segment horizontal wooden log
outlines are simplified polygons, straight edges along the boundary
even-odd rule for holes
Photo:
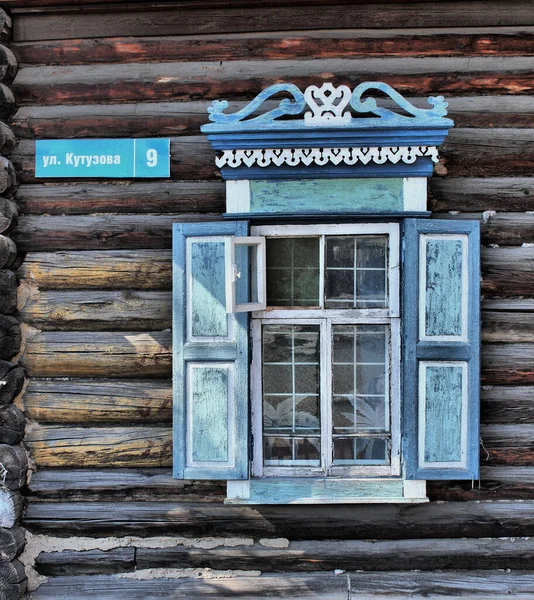
[[[0,527],[9,529],[15,526],[22,514],[24,506],[24,500],[20,492],[0,487]]]
[[[122,182],[115,184],[111,182],[102,183],[61,185],[41,184],[23,185],[18,188],[16,197],[25,214],[73,214],[96,213],[136,213],[225,212],[225,185],[223,181],[199,182],[173,182],[158,181],[156,186],[152,183],[130,183],[126,185]]]
[[[522,343],[520,344],[488,344],[483,346],[482,357],[482,383],[496,385],[503,384],[514,385],[512,384],[527,385],[534,383],[534,343]]]
[[[18,489],[24,485],[26,481],[26,476],[28,464],[28,456],[24,446],[20,445],[13,446],[5,444],[0,444],[0,463],[3,465],[0,468],[0,484],[12,490]]]
[[[511,176],[530,175],[534,166],[534,130],[509,128],[481,129],[466,128],[452,130],[442,148],[443,161],[449,175],[454,176]],[[214,179],[220,177],[215,166],[215,153],[204,136],[187,136],[171,138],[171,175],[172,179],[191,180]],[[21,183],[31,183],[36,181],[34,176],[35,166],[35,143],[24,140],[19,143],[12,156],[13,163],[16,167]],[[83,179],[83,170],[80,170],[80,179]]]
[[[504,423],[509,424],[534,423],[534,386],[484,386],[481,391],[481,406],[482,422],[490,424]]]
[[[460,569],[477,569],[483,564],[485,569],[530,569],[534,556],[534,546],[530,540],[490,539],[444,539],[432,540],[419,539],[391,541],[363,541],[359,540],[343,541],[293,541],[285,548],[275,548],[258,545],[250,546],[222,547],[208,549],[180,546],[162,549],[136,548],[136,569],[165,568],[210,568],[220,570],[255,570],[276,572],[336,570],[334,569],[373,571]],[[64,558],[69,569],[80,564],[81,559],[70,553]],[[61,563],[61,553],[44,555],[44,561],[54,564]],[[43,571],[43,574],[54,575],[59,573]]]
[[[172,223],[220,219],[219,216],[187,213],[178,215],[105,215],[61,216],[51,215],[21,216],[17,229],[13,233],[13,238],[19,250],[31,252],[57,250],[109,250],[134,248],[145,249],[163,249],[172,247]],[[534,214],[499,213],[486,219],[481,225],[483,242],[487,244],[508,245],[517,245],[534,242]],[[463,214],[461,218],[482,218],[479,214]],[[444,217],[437,212],[434,217]],[[448,213],[445,217],[450,218]]]
[[[134,131],[136,136],[164,136],[197,135],[207,119],[207,102],[160,102],[156,103],[141,103],[90,105],[24,106],[18,109],[12,120],[12,125],[17,138],[21,139],[131,136]],[[455,122],[455,127],[534,127],[534,98],[529,96],[486,96],[464,97],[447,96],[448,114]],[[246,102],[233,101],[226,112],[236,112],[245,106]],[[425,107],[424,97],[408,98],[416,106]],[[267,111],[279,104],[275,101],[264,104]],[[394,109],[395,105],[384,98],[383,106]]]
[[[482,293],[500,296],[534,296],[534,247],[511,247],[509,248],[482,248],[482,254],[483,273],[482,280]]]
[[[123,500],[137,501],[156,500],[174,502],[209,502],[221,503],[226,496],[226,481],[194,481],[173,479],[170,468],[130,469],[101,469],[97,470],[65,468],[65,469],[39,469],[32,477],[28,485],[30,500],[38,502],[43,500],[104,501]]]
[[[24,566],[20,561],[16,560],[10,562],[0,563],[0,597],[4,600],[20,600],[26,591],[27,579]]]
[[[21,441],[24,434],[25,425],[26,421],[23,413],[16,407],[12,405],[0,406],[0,443],[11,445],[16,444]]]
[[[25,378],[25,372],[23,368],[10,363],[6,363],[11,365],[10,366],[9,370],[2,374],[0,382],[0,406],[11,403],[20,392],[23,386]]]
[[[522,465],[526,466],[531,465],[534,457],[534,426],[530,424],[490,424],[486,425],[482,425],[480,430],[481,444],[481,451],[480,456],[481,464],[494,465],[507,465],[518,466]]]
[[[29,496],[32,502],[38,502],[43,500],[104,501],[138,501],[157,500],[177,503],[186,502],[200,502],[221,503],[226,496],[226,481],[194,481],[173,479],[170,468],[130,469],[101,469],[97,470],[68,468],[67,469],[40,469],[34,473],[29,484]]]
[[[4,528],[0,528],[0,561],[9,562],[18,556],[22,551],[25,545],[25,530],[18,526],[16,526],[9,529]]]
[[[531,312],[512,312],[490,311],[484,310],[482,313],[482,340],[486,342],[510,342],[514,343],[525,342],[531,342],[534,338],[534,314]]]
[[[167,250],[139,250],[135,251],[77,252],[43,252],[27,254],[18,274],[43,289],[165,289],[169,290],[171,285],[171,253]],[[482,248],[483,269],[482,290],[487,295],[516,297],[521,296],[534,296],[534,247],[511,247],[509,248]]]
[[[25,412],[28,418],[44,423],[99,423],[103,422],[132,423],[168,423],[172,421],[172,385],[170,381],[133,381],[127,380],[115,381],[83,380],[44,380],[32,379],[23,397]]]
[[[15,42],[38,40],[109,37],[122,36],[152,36],[298,30],[316,29],[399,28],[457,27],[460,22],[465,27],[529,25],[533,23],[530,4],[526,0],[514,2],[513,9],[505,10],[502,4],[494,0],[448,3],[447,10],[437,11],[434,2],[417,3],[415,7],[408,4],[387,3],[345,4],[342,9],[336,6],[328,5],[314,11],[298,6],[258,6],[248,9],[233,6],[211,7],[208,18],[198,11],[198,4],[194,8],[149,10],[114,14],[112,19],[105,13],[90,13],[39,15],[19,15],[16,20],[13,38]]]
[[[170,330],[143,333],[139,332],[43,332],[28,341],[25,356],[29,377],[90,377],[131,378],[170,377],[172,355]]]
[[[110,575],[52,577],[32,595],[37,600],[69,600],[69,591],[73,589],[80,600],[93,598],[95,593],[103,600],[143,600],[151,595],[191,600],[200,599],[220,600],[232,597],[242,597],[248,600],[257,600],[265,598],[291,598],[301,600],[315,600],[322,597],[331,600],[355,600],[361,597],[383,600],[397,600],[419,597],[436,598],[440,597],[459,598],[490,597],[495,600],[504,600],[510,597],[529,598],[534,588],[534,574],[530,571],[508,573],[500,571],[465,571],[460,574],[456,572],[426,572],[398,571],[387,574],[380,572],[367,572],[344,574],[311,573],[303,574],[264,574],[260,576],[244,576],[220,579],[184,578],[178,581],[173,579],[141,580],[134,578],[117,578]]]
[[[115,548],[107,551],[96,550],[51,552],[43,552],[36,558],[35,567],[39,574],[47,576],[76,575],[111,574],[126,572],[134,572],[136,548]]]
[[[14,272],[7,270],[0,270],[0,313],[6,314],[13,313],[17,307],[17,280],[16,275]]]
[[[40,426],[27,433],[25,440],[33,459],[39,467],[132,467],[169,467],[172,463],[172,443],[170,427],[144,427],[140,426],[122,427],[79,428],[55,426]]]
[[[31,531],[67,537],[74,535],[140,535],[147,536],[152,534],[205,536],[238,535],[257,537],[282,537],[290,540],[309,539],[387,539],[487,537],[523,537],[534,535],[534,501],[519,502],[507,501],[493,503],[467,502],[428,503],[417,505],[337,505],[335,509],[322,505],[232,506],[213,503],[177,503],[152,501],[146,502],[29,502],[22,524]]]
[[[480,470],[480,481],[427,481],[427,495],[431,501],[469,501],[474,500],[478,501],[497,500],[531,500],[534,494],[534,468],[530,466],[485,466],[484,456]]]
[[[18,274],[41,289],[90,289],[94,290],[115,289],[154,289],[171,290],[171,251],[145,250],[132,251],[33,253],[27,254]]]
[[[329,35],[319,36],[315,33],[303,32],[297,36],[262,36],[211,38],[181,37],[143,37],[135,39],[119,37],[104,40],[86,39],[51,40],[15,44],[11,45],[20,63],[49,65],[176,61],[280,60],[335,58],[407,56],[417,57],[432,56],[473,56],[496,55],[502,56],[533,55],[534,39],[530,32],[519,32],[514,35],[485,32],[481,33],[456,31],[452,33],[414,36],[411,32],[401,29],[385,31],[357,31],[336,37]]]
[[[271,84],[286,80],[291,81],[302,89],[326,77],[335,84],[344,83],[354,88],[364,77],[368,80],[383,80],[402,93],[420,96],[431,93],[474,94],[529,94],[534,87],[530,75],[531,57],[489,57],[405,58],[374,58],[324,59],[312,61],[268,61],[250,60],[223,62],[174,62],[152,63],[148,69],[144,63],[62,66],[41,66],[21,68],[12,88],[23,105],[68,103],[75,104],[192,100],[200,98],[211,99],[226,97],[233,99],[250,98]]]
[[[21,185],[17,191],[17,201],[23,208],[24,214],[77,214],[105,212],[148,213],[176,213],[181,211],[208,212],[223,212],[225,204],[225,187],[223,182],[174,182],[159,182],[156,187],[151,183],[96,183],[61,185],[45,184]],[[473,212],[491,210],[509,212],[534,210],[534,178],[434,178],[429,179],[430,200],[429,205],[432,210],[439,212],[454,210]]]

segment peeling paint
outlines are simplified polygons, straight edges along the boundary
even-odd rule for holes
[[[49,579],[38,574],[35,568],[35,562],[40,553],[61,552],[65,550],[81,551],[88,550],[98,550],[107,551],[112,549],[133,547],[150,549],[167,548],[182,546],[191,548],[208,549],[223,547],[254,546],[254,540],[250,538],[231,537],[227,538],[192,538],[165,536],[146,538],[134,536],[98,538],[80,537],[63,538],[37,534],[26,531],[26,545],[24,551],[18,558],[24,564],[28,581],[28,590],[33,591]],[[187,571],[190,569],[148,569],[143,571]],[[208,570],[206,569],[192,569],[195,573]],[[194,575],[181,575],[185,577]]]
[[[236,570],[220,571],[207,568],[186,568],[182,569],[168,568],[153,568],[149,569],[141,569],[134,572],[116,574],[116,579],[124,579],[147,580],[162,578],[172,579],[187,578],[218,579],[226,579],[236,577],[257,577],[261,576],[261,571],[242,571]]]
[[[288,539],[282,538],[276,538],[272,539],[264,538],[259,540],[259,544],[266,547],[279,548],[288,548],[290,543]]]

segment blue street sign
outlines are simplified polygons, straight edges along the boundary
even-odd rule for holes
[[[66,140],[40,140],[36,142],[36,155],[35,176],[39,178],[95,178],[164,178],[170,176],[170,138],[140,138],[138,139],[88,139]]]

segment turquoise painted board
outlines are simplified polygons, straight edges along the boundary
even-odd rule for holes
[[[459,220],[405,219],[404,224],[404,247],[402,261],[402,282],[403,298],[402,307],[403,405],[402,453],[406,478],[418,480],[449,479],[479,479],[480,373],[480,225],[478,221]],[[447,339],[446,335],[425,337],[420,324],[421,307],[432,311],[433,332],[451,331],[450,322],[439,311],[448,315],[462,315],[464,335]],[[458,287],[458,266],[461,252],[463,264],[462,293],[450,293],[450,306],[446,308],[441,300],[427,304],[427,293],[430,285],[436,286],[432,294],[446,295],[451,287]],[[425,284],[421,273],[431,274],[433,284]],[[440,240],[426,253],[428,240]],[[458,332],[458,318],[454,325],[453,331]],[[462,250],[458,246],[459,241],[464,243]],[[429,379],[423,380],[426,370]]]
[[[206,365],[199,366],[192,364],[190,368],[190,379],[191,393],[189,407],[191,412],[192,434],[192,461],[229,462],[228,448],[228,416],[229,367],[222,366],[214,367]]]
[[[224,243],[233,236],[247,236],[248,222],[228,222],[178,223],[173,226],[173,476],[180,479],[240,480],[249,478],[248,447],[248,376],[248,313],[226,314],[225,304]]]
[[[192,292],[190,300],[190,308],[191,330],[193,337],[228,337],[228,317],[225,304],[225,246],[224,239],[214,239],[214,241],[193,241],[190,245],[190,264]]]
[[[463,246],[461,239],[450,239],[426,237],[425,241],[426,245],[426,270],[425,335],[430,336],[462,336],[462,280]]]
[[[425,377],[424,462],[461,462],[462,439],[461,438],[463,370],[460,366],[436,365],[427,365],[425,369]]]
[[[154,138],[122,139],[107,139],[45,140],[37,140],[36,145],[35,177],[40,178],[165,178],[170,176],[170,138]]]
[[[305,499],[316,500],[324,499],[331,500],[335,498],[341,499],[368,498],[403,498],[403,484],[401,480],[387,480],[355,481],[348,479],[323,478],[319,479],[307,478],[289,478],[285,480],[281,478],[273,479],[266,478],[262,479],[252,479],[250,485],[250,503],[285,504]]]
[[[254,180],[250,182],[250,213],[305,213],[314,212],[331,214],[337,212],[395,212],[404,210],[403,178],[366,178],[361,179],[324,179],[280,180]]]

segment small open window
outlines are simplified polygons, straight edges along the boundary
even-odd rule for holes
[[[266,309],[266,264],[265,237],[248,237],[232,237],[226,239],[226,307],[227,313],[248,312]]]

